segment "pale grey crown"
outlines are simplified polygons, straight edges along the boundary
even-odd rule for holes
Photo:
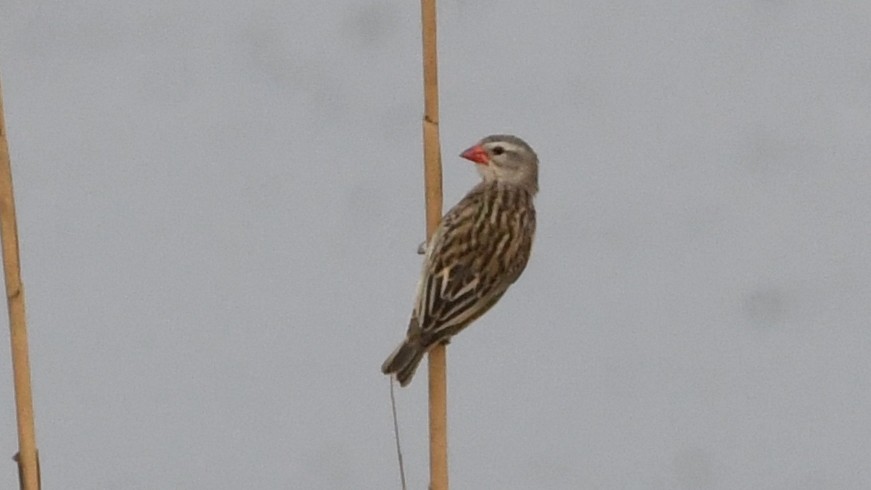
[[[515,185],[526,189],[534,195],[538,190],[538,158],[534,150],[523,140],[513,135],[491,135],[481,140],[480,144],[488,154],[490,160],[488,165],[477,165],[478,169],[485,181],[495,181]]]

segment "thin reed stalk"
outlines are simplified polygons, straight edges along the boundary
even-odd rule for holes
[[[21,282],[18,240],[10,160],[3,107],[2,90],[0,90],[0,234],[10,327],[10,335],[19,446],[19,451],[14,459],[18,462],[20,489],[25,490],[38,490],[40,486],[38,459],[36,443],[28,344],[25,313],[24,289]]]
[[[423,55],[423,71],[425,110],[423,122],[427,239],[429,240],[439,224],[442,213],[442,177],[439,132],[438,79],[437,74],[437,29],[436,0],[421,0]],[[447,440],[447,405],[446,360],[445,346],[437,345],[428,354],[429,421],[430,443],[430,490],[448,490]]]

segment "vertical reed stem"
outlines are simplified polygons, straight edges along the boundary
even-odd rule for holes
[[[21,282],[19,252],[10,160],[3,109],[2,92],[0,90],[0,239],[2,239],[2,254],[10,327],[11,355],[12,360],[19,446],[19,451],[15,458],[19,467],[19,481],[21,490],[38,490],[40,486],[33,406],[23,286]]]
[[[437,37],[436,0],[421,0],[423,53],[423,70],[425,111],[423,121],[427,239],[431,238],[440,221],[442,212],[442,178],[439,133],[438,84],[437,69]],[[429,352],[428,361],[430,454],[430,490],[448,490],[447,439],[447,408],[446,361],[445,345],[438,345]]]

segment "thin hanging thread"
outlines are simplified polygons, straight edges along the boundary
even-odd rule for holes
[[[407,490],[406,480],[404,470],[403,456],[401,450],[399,430],[394,390],[394,379],[391,375],[390,380],[390,395],[392,411],[394,431],[396,446],[400,477],[402,490]]]

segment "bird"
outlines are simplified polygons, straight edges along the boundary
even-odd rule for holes
[[[461,157],[474,163],[482,180],[444,215],[433,235],[425,245],[422,271],[417,290],[417,295],[405,338],[383,363],[381,369],[384,374],[395,376],[401,387],[408,385],[424,355],[435,345],[449,343],[451,338],[492,308],[527,267],[537,224],[534,199],[538,191],[538,158],[534,150],[523,140],[513,135],[490,135],[461,153]]]

